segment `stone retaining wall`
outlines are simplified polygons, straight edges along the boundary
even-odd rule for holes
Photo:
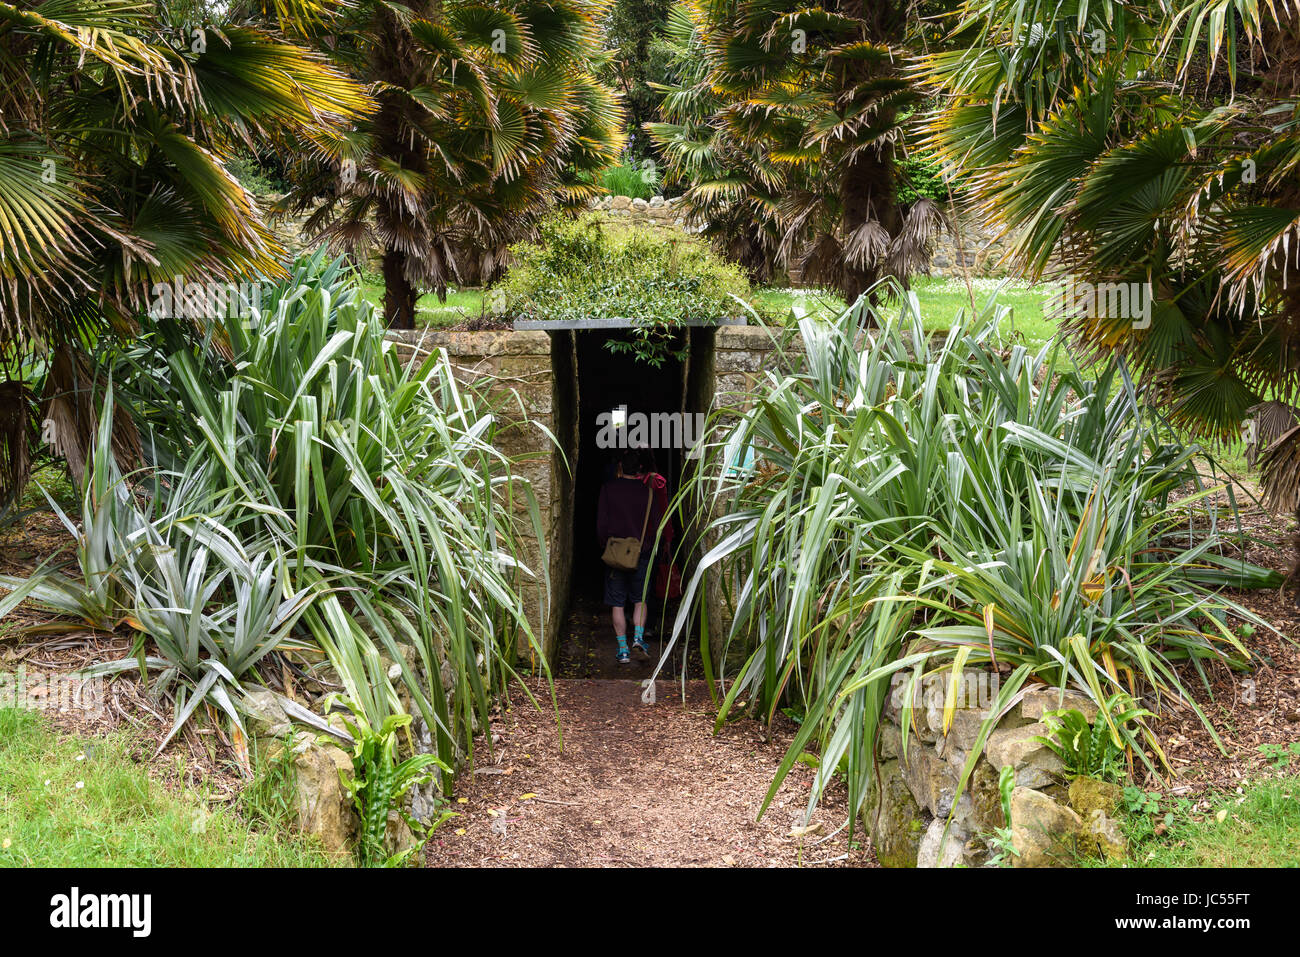
[[[1042,686],[1031,687],[1005,712],[980,748],[973,772],[959,797],[958,785],[995,695],[976,694],[975,689],[997,689],[991,673],[967,671],[962,676],[963,699],[973,706],[954,710],[952,722],[944,734],[942,705],[948,674],[930,677],[912,692],[914,702],[906,747],[902,732],[909,674],[897,675],[883,715],[879,743],[879,776],[863,812],[878,860],[886,867],[944,867],[985,865],[998,851],[997,832],[1008,830],[1012,853],[1001,849],[1014,867],[1067,866],[1081,855],[1125,856],[1125,843],[1116,818],[1123,791],[1116,785],[1088,778],[1066,781],[1060,758],[1038,738],[1050,735],[1044,712],[1077,709],[1092,722],[1098,711],[1087,696]],[[1014,787],[1010,797],[1011,821],[1006,821],[999,781],[1003,766],[1014,770]]]
[[[614,221],[682,230],[688,232],[697,231],[687,225],[679,197],[667,199],[661,196],[655,196],[648,200],[623,196],[607,196],[593,202],[591,208],[603,219]]]

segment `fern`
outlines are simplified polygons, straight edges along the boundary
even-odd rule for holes
[[[1117,730],[1153,714],[1135,705],[1129,695],[1115,694],[1104,703],[1109,720],[1101,714],[1091,723],[1078,709],[1045,712],[1042,719],[1050,728],[1048,735],[1035,737],[1062,759],[1066,775],[1085,776],[1114,781],[1123,777],[1126,764],[1127,750]]]
[[[402,805],[402,799],[410,789],[433,780],[432,765],[450,773],[450,769],[432,754],[418,754],[396,763],[397,731],[409,725],[412,719],[409,714],[390,715],[377,731],[360,718],[355,722],[345,721],[355,740],[352,775],[342,774],[342,779],[357,812],[361,825],[356,851],[359,867],[401,867],[425,845],[436,829],[452,814],[444,811],[428,826],[421,824]],[[389,814],[395,810],[419,838],[414,846],[392,855],[388,855],[386,842]]]

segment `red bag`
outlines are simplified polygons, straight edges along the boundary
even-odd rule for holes
[[[669,600],[676,600],[682,596],[682,580],[680,571],[674,563],[659,565],[656,572],[655,589],[656,594],[660,599]]]

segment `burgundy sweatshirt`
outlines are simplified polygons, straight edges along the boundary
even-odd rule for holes
[[[641,536],[648,498],[651,503],[649,521],[645,525],[645,534],[641,541],[642,549],[653,546],[659,525],[663,518],[663,512],[650,485],[638,478],[617,477],[603,484],[599,497],[597,517],[597,536],[602,549],[610,538],[629,538]]]

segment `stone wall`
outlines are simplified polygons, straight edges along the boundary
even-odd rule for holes
[[[1060,757],[1038,739],[1051,731],[1042,718],[1047,711],[1076,709],[1093,721],[1098,709],[1084,695],[1036,685],[1023,693],[999,720],[985,742],[979,745],[980,730],[996,697],[996,675],[970,670],[962,674],[958,704],[946,733],[943,726],[943,705],[948,674],[933,676],[914,687],[907,745],[901,736],[911,674],[897,674],[880,725],[878,777],[863,813],[878,860],[886,867],[981,866],[1000,851],[1016,867],[1068,866],[1081,855],[1123,858],[1127,848],[1116,818],[1123,791],[1116,785],[1088,778],[1066,781]],[[1010,796],[1011,820],[1007,822],[998,780],[1004,766],[1014,770],[1014,787]],[[972,774],[959,797],[958,785],[969,757],[980,746]],[[1009,829],[1010,849],[998,848],[997,833]]]
[[[458,379],[485,391],[499,419],[495,447],[516,461],[515,472],[532,484],[546,542],[536,540],[525,503],[519,502],[516,507],[524,544],[523,562],[536,573],[536,581],[520,583],[525,612],[548,658],[553,650],[568,592],[572,547],[573,483],[563,456],[556,454],[547,429],[563,442],[576,441],[572,424],[556,413],[556,385],[550,335],[543,332],[418,330],[389,333],[409,356],[411,349],[426,353],[438,348],[446,349]],[[520,658],[528,662],[534,657],[523,635],[518,648]],[[550,573],[551,594],[548,601],[543,586],[543,571]],[[564,389],[572,377],[571,369],[566,376],[561,370],[559,388]],[[565,350],[556,349],[561,362]]]
[[[720,408],[741,408],[745,398],[768,371],[781,375],[791,371],[801,362],[803,343],[797,335],[793,336],[779,349],[775,331],[755,326],[732,326],[715,329],[710,337],[700,336],[708,342],[709,352],[705,360],[697,364],[700,371],[696,382],[688,382],[688,396],[692,407],[712,412]],[[729,629],[734,618],[734,609],[727,599],[728,592],[733,598],[739,593],[739,582],[732,582],[729,590],[724,588],[721,573],[715,569],[709,572],[705,580],[711,650],[715,662],[721,661]],[[702,551],[717,544],[718,534],[710,533],[703,538]],[[700,527],[708,517],[718,517],[716,513],[711,516],[700,514]],[[692,341],[693,357],[698,346]]]
[[[1007,275],[1009,271],[1003,260],[1009,245],[1005,240],[999,239],[997,230],[985,224],[973,215],[949,212],[949,217],[954,228],[942,232],[933,250],[929,271],[931,275],[961,277],[968,274],[973,278],[999,277]]]
[[[655,196],[648,200],[623,196],[607,196],[593,202],[591,209],[598,213],[602,219],[627,223],[677,229],[689,232],[696,231],[687,225],[680,198],[665,199],[661,196]]]

